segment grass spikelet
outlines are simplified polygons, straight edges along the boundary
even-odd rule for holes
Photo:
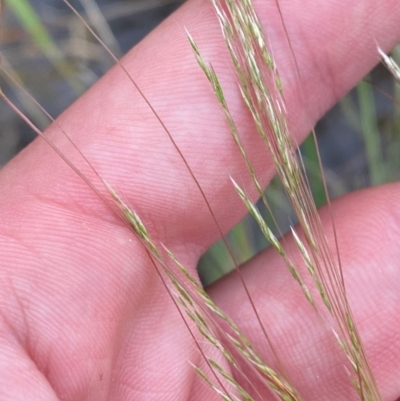
[[[175,263],[190,285],[191,289],[169,268],[138,215],[125,204],[110,186],[108,190],[121,209],[127,221],[152,254],[161,264],[164,271],[177,292],[172,294],[190,319],[194,322],[204,339],[222,354],[225,359],[233,368],[240,370],[238,362],[218,338],[217,333],[221,334],[221,330],[208,312],[204,311],[204,305],[214,315],[226,323],[234,334],[225,336],[244,359],[248,363],[258,371],[260,379],[282,399],[287,400],[299,401],[302,399],[297,392],[282,375],[266,364],[254,349],[250,342],[235,323],[219,308],[215,304],[193,276],[189,272],[177,259],[171,251],[164,247],[168,255]],[[234,387],[237,392],[246,400],[252,400],[251,396],[241,387],[237,381],[214,360],[207,358],[210,366]],[[200,370],[196,368],[197,373],[216,391],[226,400],[239,400],[239,398],[231,396],[217,386]]]
[[[289,400],[298,401],[302,399],[298,393],[285,377],[269,366],[265,362],[258,354],[246,336],[242,332],[235,322],[217,306],[189,272],[177,259],[171,251],[165,248],[169,256],[175,263],[193,286],[196,294],[201,296],[201,304],[206,305],[211,312],[225,323],[231,329],[233,334],[226,336],[234,347],[243,357],[245,362],[249,363],[253,367],[261,374],[260,379],[278,396],[282,399]],[[218,342],[218,349],[222,352],[225,357],[235,368],[238,364],[232,355],[226,350],[221,348],[221,343],[214,338],[209,339],[209,332],[205,336],[215,347]],[[204,328],[197,326],[204,336]],[[221,333],[223,336],[227,333]]]
[[[149,234],[138,215],[128,207],[110,186],[107,186],[108,190],[113,198],[119,206],[128,223],[130,224],[134,231],[149,249],[156,258],[160,258],[161,256],[155,244],[151,239]]]
[[[233,368],[239,369],[239,364],[234,357],[220,341],[216,332],[221,333],[209,313],[204,310],[204,305],[216,316],[227,324],[232,331],[234,335],[226,335],[230,342],[243,358],[245,362],[258,371],[259,378],[279,397],[284,400],[300,401],[302,398],[284,377],[271,367],[267,365],[257,353],[250,342],[235,323],[219,308],[215,304],[196,280],[178,260],[171,251],[164,247],[168,255],[175,263],[187,281],[191,285],[191,289],[187,289],[187,284],[176,275],[168,266],[138,215],[125,204],[112,188],[108,186],[110,193],[120,208],[128,223],[154,257],[160,262],[164,271],[177,292],[172,294],[183,308],[189,319],[193,321],[204,338],[223,355]],[[207,358],[209,365],[227,380],[246,399],[252,399],[239,384],[234,380],[232,376],[213,361]],[[226,390],[221,390],[207,378],[206,382],[214,388],[224,399],[233,400],[238,398],[230,398]],[[204,380],[204,373],[198,372]]]
[[[254,9],[251,0],[211,0],[220,23],[223,35],[235,69],[242,99],[253,119],[256,128],[272,158],[283,186],[298,217],[301,230],[291,228],[292,237],[303,260],[305,274],[309,274],[315,286],[306,285],[306,280],[285,250],[284,244],[274,233],[244,190],[232,179],[234,188],[257,223],[265,237],[282,258],[307,299],[319,316],[335,318],[335,326],[330,328],[348,360],[351,369],[350,380],[362,400],[369,401],[382,400],[365,355],[361,340],[347,299],[340,261],[335,259],[323,230],[304,171],[289,133],[281,79]],[[154,241],[137,213],[126,204],[111,186],[102,181],[105,185],[124,221],[143,243],[164,284],[164,277],[168,280],[167,290],[174,300],[186,314],[190,323],[189,330],[202,356],[213,374],[213,379],[196,365],[193,370],[225,401],[251,400],[255,399],[235,380],[234,373],[239,373],[256,390],[248,378],[248,372],[252,373],[280,399],[286,401],[302,401],[302,397],[290,382],[284,370],[276,369],[269,362],[264,360],[237,324],[222,310],[216,305],[196,279],[169,248]],[[220,82],[213,68],[203,59],[193,38],[188,34],[190,44],[200,66],[210,83],[223,112],[235,142],[258,192],[269,210],[262,187],[243,145],[234,118],[230,111]],[[204,199],[217,226],[223,236],[212,210],[200,186],[185,159],[164,124],[123,66],[119,63],[160,122],[181,157]],[[230,365],[227,370],[214,358],[208,357],[203,351],[197,333]],[[379,49],[384,62],[400,83],[400,67]],[[12,106],[0,88],[0,95]],[[313,290],[321,298],[322,303],[316,300]],[[190,327],[197,329],[195,335]]]
[[[151,255],[159,262],[164,272],[175,289],[175,291],[171,291],[166,285],[167,290],[170,294],[182,308],[191,321],[195,324],[199,332],[205,340],[221,353],[225,359],[233,366],[237,366],[233,357],[217,338],[212,328],[208,322],[210,319],[208,315],[204,313],[202,306],[198,301],[196,296],[191,289],[188,289],[186,284],[171,270],[162,255],[137,213],[128,207],[111,187],[107,185],[107,188],[123,214],[126,222],[133,232],[137,235]],[[216,384],[203,372],[199,368],[195,366],[195,370],[224,400],[238,400],[238,398],[232,398],[225,385],[218,377],[215,371],[215,366],[213,372],[218,384]],[[185,277],[189,279],[189,283],[198,291],[197,295],[204,297],[205,292],[196,281],[180,263],[179,265],[181,271],[185,272]],[[193,338],[204,358],[208,363],[209,367],[213,368],[212,360],[204,354],[198,341],[191,330],[188,326]],[[229,377],[228,373],[223,371],[221,367],[220,374],[223,373],[222,377]],[[176,260],[171,252],[167,253]]]
[[[265,197],[261,185],[257,178],[253,167],[241,142],[238,130],[228,107],[221,84],[213,68],[206,63],[202,57],[196,43],[188,31],[187,35],[192,48],[196,57],[197,62],[205,74],[212,86],[216,97],[222,107],[233,138],[246,164],[248,170],[259,193],[264,199]]]
[[[315,267],[306,248],[293,227],[291,227],[291,231],[296,244],[303,258],[306,267],[307,267],[308,271],[312,278],[325,305],[330,312],[332,311],[330,303],[328,298],[327,298],[322,285],[317,274],[316,275]],[[315,304],[312,305],[315,307]]]
[[[340,262],[335,260],[323,230],[307,181],[304,177],[302,165],[298,160],[287,125],[287,118],[280,77],[272,56],[268,50],[262,29],[250,0],[238,2],[233,0],[220,1],[211,0],[219,20],[224,38],[237,74],[240,89],[244,103],[251,113],[255,126],[270,152],[282,184],[297,216],[305,238],[305,243],[293,232],[295,241],[325,305],[329,313],[334,317],[338,327],[337,337],[349,360],[355,374],[351,379],[362,400],[377,401],[381,398],[364,352],[360,338],[347,300]],[[242,189],[234,182],[236,190],[259,225],[265,236],[284,259],[288,259],[279,243]],[[199,64],[212,84],[218,100],[227,115],[226,106],[219,83],[212,69],[206,67],[193,40],[190,40]],[[305,287],[296,270],[291,263],[286,263],[295,279],[300,284],[307,299],[314,305],[310,292]],[[228,123],[234,137],[238,136],[236,127],[231,124],[229,114]],[[240,140],[235,140],[247,164],[249,162],[240,147]]]
[[[209,378],[201,369],[196,366],[192,366],[197,374],[202,378],[204,382],[218,394],[223,400],[228,401],[235,401],[239,399],[237,397],[228,395],[220,390]]]
[[[240,187],[233,179],[231,179],[235,188],[241,199],[242,199],[251,215],[252,215],[258,224],[264,236],[283,259],[294,279],[298,282],[302,289],[305,296],[312,306],[315,307],[315,304],[313,298],[302,277],[298,270],[297,270],[287,254],[286,254],[282,245],[273,233],[266,223],[264,219],[259,211]]]

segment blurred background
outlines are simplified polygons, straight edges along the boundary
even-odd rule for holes
[[[88,88],[114,64],[113,60],[66,4],[61,0],[5,0],[0,24],[1,63],[45,108],[53,117],[57,116]],[[120,57],[179,6],[182,1],[160,0],[71,0],[71,4],[99,35],[116,56]],[[33,139],[34,135],[10,109],[2,105],[0,109],[0,165],[4,165],[10,158]],[[40,128],[44,128],[49,121],[27,98],[25,94],[8,80],[4,78],[1,82],[4,91],[11,96]]]
[[[56,117],[113,65],[112,59],[71,10],[62,0],[5,0],[0,25],[0,46],[2,66],[40,102],[52,116]],[[400,106],[393,98],[400,99],[400,91],[385,68],[381,64],[344,99],[327,114],[317,125],[316,130],[328,188],[331,198],[365,187],[400,179]],[[179,6],[184,0],[71,0],[71,4],[99,35],[116,56],[120,57]],[[4,103],[0,103],[0,168],[36,137],[30,128]],[[268,245],[252,218],[248,216],[226,236],[239,262],[246,261]],[[219,241],[199,261],[199,273],[204,284],[208,285],[235,267],[224,245]],[[317,206],[326,203],[314,142],[311,135],[300,148]],[[0,80],[3,91],[43,130],[49,121],[14,82],[1,73]],[[282,233],[297,221],[276,178],[265,191]],[[400,62],[400,48],[396,48],[391,55]],[[271,221],[265,208],[260,204],[260,211]]]

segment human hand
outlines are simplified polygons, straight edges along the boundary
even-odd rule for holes
[[[1,260],[0,399],[61,400],[215,400],[219,399],[197,376],[188,362],[204,365],[174,304],[170,300],[141,244],[67,165],[44,143],[38,140],[1,171],[2,210]],[[246,212],[229,179],[229,174],[246,182],[245,168],[208,84],[197,65],[185,35],[184,25],[198,42],[204,56],[212,62],[222,80],[249,154],[265,185],[274,173],[272,161],[259,152],[260,142],[242,105],[216,19],[208,2],[191,0],[135,49],[123,61],[169,129],[199,181],[223,230],[227,231]],[[121,70],[117,66],[61,117],[58,121],[104,179],[134,207],[154,237],[173,249],[181,261],[194,271],[199,256],[219,235],[196,187],[167,136]],[[258,1],[258,11],[268,33],[283,78],[292,134],[300,142],[319,117],[378,61],[375,42],[388,51],[399,39],[400,6],[396,0],[376,2],[371,0],[341,5],[332,0],[316,7],[315,2],[292,4],[283,13],[302,77],[301,89],[275,5]],[[398,242],[399,229],[398,184],[350,195],[335,203],[334,210],[348,292],[372,367],[385,400],[396,400],[400,394],[400,386],[397,382],[400,345],[396,333],[400,299],[397,283],[400,277]],[[248,264],[244,271],[252,296],[260,307],[282,361],[305,399],[349,399],[347,380],[327,333],[318,323],[276,256],[268,251]],[[268,355],[265,341],[234,275],[211,288],[211,295],[244,328],[263,354]],[[79,156],[55,125],[47,132],[51,139],[78,168],[83,168]],[[314,343],[322,344],[324,355],[314,349]],[[308,375],[310,365],[319,377]]]

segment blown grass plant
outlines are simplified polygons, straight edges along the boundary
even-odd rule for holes
[[[348,300],[338,245],[328,241],[319,216],[303,159],[290,135],[283,87],[277,66],[251,0],[210,0],[221,27],[221,33],[228,49],[242,99],[264,144],[263,152],[272,156],[280,183],[300,224],[296,227],[291,225],[289,234],[296,244],[301,262],[286,251],[285,241],[274,211],[242,142],[241,135],[229,106],[223,87],[212,65],[212,60],[205,60],[193,32],[187,32],[188,40],[199,65],[207,78],[224,114],[232,136],[265,209],[269,212],[268,218],[264,216],[243,187],[232,177],[233,186],[268,243],[281,257],[323,326],[331,333],[332,340],[343,353],[343,369],[347,372],[349,380],[362,401],[378,401],[382,399],[364,349],[363,343]],[[179,261],[173,250],[153,239],[138,213],[123,200],[123,195],[99,177],[102,185],[109,193],[93,188],[137,236],[143,244],[168,292],[178,308],[190,322],[187,326],[197,347],[211,374],[194,365],[193,369],[223,400],[259,400],[261,396],[253,382],[254,378],[272,391],[278,399],[285,401],[305,400],[294,386],[265,327],[240,272],[239,265],[231,245],[226,240],[205,194],[170,132],[166,131],[199,190],[222,239],[222,243],[241,280],[265,336],[265,347],[269,347],[276,360],[266,361],[237,323],[216,305],[187,267]],[[373,139],[366,139],[371,146],[369,152],[372,181],[377,184],[382,181],[379,164],[380,149]],[[394,60],[380,51],[383,61],[400,83],[400,69]],[[321,184],[315,192],[330,205],[324,173],[321,171]],[[229,370],[204,350],[204,342],[212,347],[228,365]],[[371,89],[364,83],[359,88],[359,94],[364,100],[371,94],[360,93]],[[315,162],[321,168],[320,156],[316,145]],[[374,128],[374,121],[368,121],[363,131]],[[26,120],[39,135],[45,136],[32,122]],[[16,108],[2,91],[1,95],[12,108]],[[237,379],[238,375],[249,385],[244,388]],[[332,227],[336,239],[335,222],[332,214]],[[371,138],[377,138],[376,132],[369,132]],[[129,75],[121,62],[116,63]],[[369,113],[367,101],[363,107]],[[67,162],[69,156],[60,154]],[[134,77],[130,77],[131,83],[135,86]],[[84,176],[90,186],[92,181]],[[90,161],[82,155],[90,166]]]

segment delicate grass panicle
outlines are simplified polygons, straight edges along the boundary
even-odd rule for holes
[[[380,401],[381,397],[365,355],[362,343],[347,299],[340,261],[337,244],[328,244],[304,171],[303,165],[289,134],[282,86],[278,71],[251,1],[210,0],[215,10],[236,74],[242,98],[265,145],[265,151],[271,154],[280,180],[295,211],[300,225],[299,229],[291,228],[292,236],[302,257],[305,270],[296,265],[279,240],[260,212],[237,182],[232,178],[234,188],[259,226],[264,236],[283,259],[291,274],[300,286],[305,296],[323,323],[331,329],[349,363],[349,377],[361,400],[370,401]],[[304,399],[292,385],[281,363],[277,368],[264,361],[237,324],[216,305],[198,282],[180,262],[172,250],[154,241],[137,213],[126,204],[115,190],[103,182],[112,197],[111,203],[103,197],[113,208],[117,208],[124,221],[139,238],[153,259],[167,290],[181,309],[195,325],[203,340],[196,340],[197,336],[192,334],[200,353],[213,373],[209,376],[197,366],[193,367],[200,377],[225,400],[251,400],[259,398],[256,387],[252,385],[250,377],[255,377],[272,391],[280,399],[286,401],[298,401]],[[243,146],[234,118],[231,114],[220,82],[214,70],[202,56],[194,38],[188,33],[188,38],[200,67],[207,77],[224,113],[233,138],[245,162],[254,184],[267,209],[271,210],[250,160]],[[220,353],[231,368],[230,372],[201,349],[204,340]],[[392,59],[379,50],[384,62],[396,78],[400,82],[400,69]],[[242,375],[255,393],[251,394],[236,381],[232,372]],[[216,219],[198,182],[190,171],[217,225]],[[274,354],[279,359],[266,331],[263,327],[267,346],[271,347]],[[166,132],[184,161],[184,156],[179,150],[171,134]],[[1,96],[14,107],[1,91]],[[257,316],[256,306],[252,305]]]
[[[323,231],[309,187],[298,159],[288,131],[286,114],[279,75],[271,54],[269,53],[262,29],[251,3],[247,1],[239,2],[230,1],[224,2],[212,1],[217,13],[225,40],[235,67],[243,100],[251,114],[257,129],[272,155],[279,177],[296,213],[305,238],[304,243],[292,227],[292,232],[296,243],[325,305],[337,322],[338,332],[334,333],[347,356],[354,371],[351,379],[361,398],[367,400],[379,400],[380,396],[363,350],[361,340],[358,334],[346,296],[340,264],[333,256]],[[316,307],[309,290],[305,285],[300,275],[260,214],[242,189],[233,181],[236,190],[259,225],[266,238],[284,259],[292,274],[302,287],[305,295],[312,305]],[[226,105],[221,86],[212,68],[206,65],[194,41],[190,38],[191,43],[201,67],[212,84],[217,97],[224,110],[234,138],[245,160],[257,189],[259,185],[249,161],[240,143],[235,125]]]

